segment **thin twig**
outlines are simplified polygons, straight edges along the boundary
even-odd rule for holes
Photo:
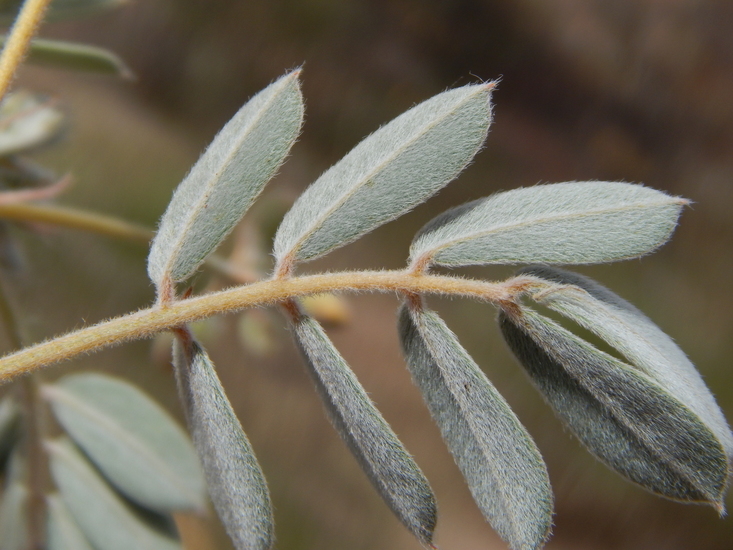
[[[153,238],[153,232],[147,228],[115,218],[79,209],[55,205],[45,205],[20,202],[21,203],[0,204],[0,219],[4,219],[25,222],[38,222],[91,232],[108,236],[147,243]]]

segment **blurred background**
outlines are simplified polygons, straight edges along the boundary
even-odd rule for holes
[[[692,200],[672,241],[650,257],[611,265],[578,267],[641,308],[679,343],[702,373],[729,418],[733,416],[733,4],[728,0],[181,0],[135,0],[117,10],[78,21],[46,23],[39,34],[108,47],[120,55],[136,75],[135,81],[29,66],[23,68],[15,86],[51,94],[70,118],[63,138],[32,157],[60,174],[71,172],[75,184],[58,202],[102,212],[154,227],[175,186],[219,128],[251,96],[287,70],[301,66],[307,116],[304,131],[289,160],[226,248],[235,260],[267,272],[269,242],[281,216],[301,191],[367,134],[416,103],[452,86],[501,78],[495,96],[495,119],[485,149],[459,179],[416,211],[321,260],[302,266],[301,271],[403,267],[412,235],[433,216],[451,206],[498,191],[532,184],[588,179],[639,182]],[[274,501],[279,549],[419,549],[419,545],[391,515],[331,428],[277,311],[260,311],[214,319],[198,327],[268,477]],[[545,457],[556,496],[556,525],[548,549],[733,550],[733,518],[719,519],[713,508],[672,503],[648,494],[601,466],[563,429],[515,363],[499,337],[493,308],[464,301],[430,299],[529,429]],[[154,294],[145,274],[145,247],[69,230],[23,224],[10,229],[17,266],[7,274],[26,343],[150,304]],[[506,547],[482,519],[404,367],[394,327],[397,298],[389,295],[348,296],[328,329],[335,342],[431,481],[441,509],[436,540],[440,548],[501,549]],[[94,368],[116,373],[145,387],[180,418],[164,338],[124,346],[45,371],[49,380],[73,369]],[[216,522],[183,518],[184,534],[191,549],[226,548],[228,544]],[[203,270],[195,285],[201,290],[233,284]],[[465,270],[472,277],[504,278],[511,268]]]

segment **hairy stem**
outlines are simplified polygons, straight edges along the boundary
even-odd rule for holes
[[[269,280],[158,306],[106,321],[28,348],[0,359],[0,382],[36,369],[126,341],[144,338],[213,315],[247,308],[280,303],[294,297],[330,292],[353,291],[403,292],[421,294],[436,294],[464,296],[500,304],[511,302],[523,288],[520,279],[511,279],[503,283],[496,283],[445,276],[413,274],[406,271],[379,271],[375,272],[345,272]]]
[[[4,97],[24,56],[37,29],[43,18],[45,11],[51,0],[26,0],[23,5],[14,23],[9,36],[0,56],[0,99]]]

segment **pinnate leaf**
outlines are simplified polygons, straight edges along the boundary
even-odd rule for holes
[[[206,505],[204,480],[195,451],[184,431],[161,407],[136,387],[120,379],[97,373],[81,373],[65,376],[55,384],[44,386],[42,392],[51,405],[58,420],[65,430],[112,484],[129,498],[142,506],[158,512],[181,510],[204,510]]]
[[[600,284],[585,276],[548,266],[533,266],[519,270],[518,275],[530,275],[538,277],[542,283],[533,289],[532,296],[536,301],[566,316],[594,333],[622,353],[631,364],[650,377],[692,411],[717,435],[729,458],[733,460],[733,436],[723,414],[699,373],[684,353],[669,336],[633,305]]]
[[[180,282],[191,276],[207,255],[217,247],[241,218],[282,163],[299,133],[303,117],[303,103],[298,81],[299,71],[294,71],[284,76],[253,97],[221,130],[176,190],[168,207],[162,218],[148,258],[148,273],[160,292],[171,282]]]
[[[597,457],[617,472],[653,492],[672,499],[691,502],[708,502],[722,512],[722,496],[727,484],[728,460],[721,442],[696,414],[647,375],[599,350],[547,318],[526,307],[519,310],[501,311],[500,324],[505,340],[556,413],[589,449]]]
[[[542,263],[586,264],[612,261],[635,257],[648,253],[666,242],[674,229],[681,209],[688,201],[639,185],[617,182],[570,182],[522,188],[500,193],[448,210],[428,223],[417,235],[411,247],[411,262],[413,266],[425,267],[431,264],[450,266],[491,264]]]
[[[62,439],[46,442],[53,479],[68,509],[90,543],[96,550],[128,550],[132,548],[143,550],[180,550],[180,543],[155,528],[133,510],[99,474],[89,462],[70,441]]]
[[[442,93],[412,108],[366,138],[342,159],[323,174],[301,195],[285,217],[275,236],[274,253],[280,269],[287,271],[293,263],[313,259],[350,242],[379,226],[405,213],[428,198],[456,177],[470,161],[483,144],[491,121],[490,98],[494,83],[467,86]]]
[[[179,336],[174,346],[174,364],[180,392],[194,442],[203,466],[211,499],[228,534],[237,550],[267,550],[272,546],[274,535],[271,503],[264,476],[247,439],[216,374],[213,364],[204,350],[186,331],[185,336]]]
[[[402,345],[410,371],[423,396],[481,511],[497,532],[514,550],[541,549],[551,530],[553,499],[545,464],[532,439],[503,398],[492,385],[445,324],[434,312],[418,307],[403,306],[399,315],[399,328]]]
[[[48,512],[47,525],[47,546],[48,550],[93,550],[80,528],[64,503],[62,498],[57,494],[51,494],[46,499]]]
[[[437,511],[434,496],[426,478],[377,409],[348,365],[335,348],[319,324],[312,318],[306,315],[299,315],[292,323],[292,329],[332,422],[339,434],[346,443],[377,490],[398,518],[425,545],[430,546],[437,517]]]

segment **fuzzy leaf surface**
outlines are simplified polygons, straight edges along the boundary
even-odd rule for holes
[[[64,376],[56,384],[44,386],[42,391],[63,428],[115,487],[139,505],[161,513],[177,510],[204,510],[206,506],[205,483],[195,450],[184,431],[161,406],[133,385],[120,379],[97,373],[82,373]]]
[[[483,144],[491,121],[490,95],[494,83],[466,86],[439,94],[404,113],[363,140],[342,159],[323,174],[300,196],[283,220],[275,236],[274,253],[279,266],[313,259],[350,242],[379,226],[403,214],[423,202],[452,180],[463,170]]]
[[[131,508],[99,474],[84,456],[70,441],[64,439],[45,442],[49,454],[50,466],[53,479],[68,509],[90,543],[96,550],[128,550],[132,548],[143,550],[181,550],[179,542],[157,530]]]
[[[639,185],[617,182],[569,182],[516,189],[500,193],[450,209],[434,219],[419,231],[411,247],[411,261],[414,266],[434,264],[448,266],[527,263],[541,262],[546,263],[583,264],[606,262],[635,257],[648,253],[666,242],[674,229],[681,209],[688,201]]]
[[[710,503],[722,512],[722,496],[727,484],[728,460],[721,442],[696,414],[647,375],[599,350],[552,321],[527,308],[510,314],[500,312],[500,327],[507,343],[552,408],[593,454],[617,472],[653,492],[674,500]]]
[[[62,498],[58,494],[48,495],[46,500],[48,512],[47,523],[47,546],[48,550],[93,550],[80,528],[64,503]]]
[[[622,353],[632,365],[651,378],[691,410],[717,435],[729,458],[733,460],[733,435],[720,408],[697,370],[684,353],[667,334],[634,306],[597,282],[585,276],[548,266],[533,266],[519,270],[518,274],[535,276],[548,283],[533,291],[533,299],[566,316],[597,335]]]
[[[541,548],[549,535],[552,521],[553,499],[545,464],[531,437],[503,399],[442,320],[433,311],[403,306],[399,315],[399,332],[408,367],[425,400],[481,511],[497,532],[514,550],[527,550]]]
[[[299,319],[292,322],[292,329],[331,421],[379,493],[402,523],[426,546],[430,546],[437,517],[435,499],[428,482],[419,468],[382,416],[348,365],[333,345],[317,321],[307,315],[301,315]]]
[[[216,374],[213,364],[203,348],[190,337],[182,342],[178,337],[174,346],[174,365],[179,388],[191,433],[203,467],[211,500],[236,550],[266,550],[271,548],[274,540],[272,510],[268,489],[260,466]]]
[[[214,250],[238,222],[282,163],[299,133],[303,118],[303,102],[298,81],[299,71],[294,71],[282,77],[257,94],[234,115],[218,134],[176,190],[167,209],[162,218],[148,258],[148,274],[159,290],[167,281],[180,282],[191,276],[208,254]]]

